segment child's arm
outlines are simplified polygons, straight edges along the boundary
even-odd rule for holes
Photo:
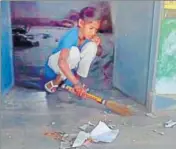
[[[69,55],[69,50],[67,49],[63,49],[63,51],[62,49],[59,57],[58,64],[60,68],[64,74],[67,78],[68,79],[75,85],[79,83],[79,80],[77,79],[76,78],[73,74],[69,67],[67,60]]]
[[[95,35],[92,39],[92,41],[96,43],[98,47],[97,53],[96,56],[101,56],[102,52],[102,46],[99,44],[101,44],[101,40],[99,36]]]
[[[67,49],[63,49],[63,51],[62,49],[59,57],[58,64],[60,68],[64,74],[67,78],[68,79],[74,84],[74,88],[77,95],[82,97],[86,97],[86,90],[79,81],[73,74],[69,67],[67,60],[69,55],[69,50]]]
[[[96,55],[97,56],[101,56],[103,52],[102,46],[100,45],[99,44],[98,49]]]

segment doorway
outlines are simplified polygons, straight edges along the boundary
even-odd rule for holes
[[[154,21],[155,13],[155,8],[156,2],[152,1],[148,2],[141,2],[135,1],[126,3],[122,1],[114,2],[102,1],[99,3],[84,2],[74,3],[76,10],[71,10],[70,8],[66,7],[68,2],[61,1],[59,2],[11,2],[11,12],[12,30],[14,50],[14,54],[15,80],[16,84],[32,88],[40,89],[40,82],[43,72],[43,66],[50,51],[56,46],[60,36],[64,34],[69,28],[75,25],[78,18],[79,11],[83,8],[90,5],[95,5],[99,7],[104,7],[104,9],[109,10],[104,14],[105,18],[104,23],[99,33],[102,39],[104,53],[101,58],[96,58],[91,68],[90,76],[92,81],[88,80],[88,83],[92,84],[92,88],[96,89],[101,88],[100,92],[107,89],[110,90],[114,87],[124,93],[123,97],[129,96],[145,106],[146,104],[148,95],[152,89],[152,87],[148,87],[154,76],[153,75],[149,76],[150,72],[152,74],[154,68],[150,69],[151,64],[149,65],[150,61],[154,59],[156,48],[156,44],[152,44],[153,40],[153,35],[158,36],[153,32],[157,25],[155,24],[158,20]],[[49,5],[56,8],[56,4],[64,10],[59,13],[53,9],[45,9],[49,7]],[[127,11],[127,7],[128,5],[131,9]],[[32,13],[28,14],[32,9]],[[47,26],[52,26],[53,29]],[[123,95],[120,92],[119,95]]]
[[[16,85],[17,85],[29,88],[41,89],[43,84],[41,83],[43,76],[44,65],[45,65],[48,56],[57,45],[60,39],[68,30],[76,25],[79,18],[80,11],[86,7],[94,7],[101,8],[102,16],[102,24],[98,34],[101,39],[101,47],[98,48],[102,51],[100,56],[97,56],[94,60],[91,66],[88,78],[84,79],[83,82],[92,89],[100,92],[104,90],[112,90],[113,86],[112,85],[113,72],[114,56],[115,45],[114,38],[115,32],[112,26],[112,15],[112,8],[111,2],[107,1],[95,2],[88,2],[82,1],[74,2],[73,5],[68,5],[71,3],[66,1],[52,2],[11,2],[11,18],[12,24],[14,60],[15,77],[15,81]],[[118,91],[120,97],[122,94]],[[59,13],[57,12],[59,7]]]

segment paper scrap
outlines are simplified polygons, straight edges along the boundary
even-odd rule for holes
[[[164,135],[164,132],[158,132],[158,134],[163,135]]]
[[[55,125],[55,122],[52,122],[51,125]]]
[[[87,127],[88,129],[88,124],[85,124],[81,126],[78,128],[84,131],[86,131]]]
[[[152,131],[160,135],[164,135],[164,132],[160,132],[156,130],[154,130]]]
[[[88,124],[90,126],[95,126],[95,124],[94,124],[89,121]]]
[[[117,126],[116,125],[110,124],[107,126],[111,129],[113,129]]]
[[[72,147],[78,147],[82,146],[85,141],[90,137],[90,134],[83,131],[80,131],[77,137],[74,142]]]
[[[89,140],[89,139],[85,141],[83,145],[84,146],[88,148],[91,146],[92,142],[92,140]]]
[[[156,118],[156,116],[151,113],[146,113],[145,115],[151,118]]]
[[[119,129],[115,130],[111,130],[104,122],[100,121],[98,125],[93,129],[90,135],[91,139],[95,142],[102,142],[109,143],[115,140],[117,136],[119,133]]]
[[[157,132],[157,130],[153,130],[153,132]]]
[[[71,142],[74,142],[78,134],[68,134],[70,135],[66,138],[65,139]]]
[[[71,147],[71,143],[67,141],[63,141],[65,142],[61,142],[60,147],[60,149],[70,149]]]
[[[176,124],[176,122],[172,120],[170,120],[166,122],[164,126],[166,127],[164,128],[170,128],[175,126]]]

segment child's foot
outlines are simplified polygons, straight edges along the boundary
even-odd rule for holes
[[[49,82],[45,84],[45,88],[47,92],[52,93],[53,93],[57,90],[58,86],[59,85],[54,84],[52,80],[50,81]]]

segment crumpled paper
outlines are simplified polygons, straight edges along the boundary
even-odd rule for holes
[[[98,125],[94,128],[90,134],[90,138],[95,142],[102,142],[109,143],[114,141],[119,133],[119,129],[115,130],[111,130],[105,123],[100,121]]]
[[[83,131],[80,131],[73,144],[72,147],[77,147],[82,146],[85,141],[90,137],[90,134]]]
[[[78,147],[82,146],[87,139],[89,139],[96,143],[99,142],[109,143],[114,141],[119,133],[119,129],[115,130],[110,129],[105,123],[100,121],[98,125],[93,129],[91,133],[87,133],[83,131],[80,131],[77,137],[74,142],[72,147]]]

